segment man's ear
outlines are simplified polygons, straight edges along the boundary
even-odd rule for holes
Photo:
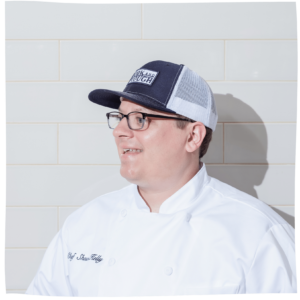
[[[195,122],[189,124],[186,129],[187,129],[187,135],[186,150],[189,152],[193,152],[197,150],[201,145],[206,134],[206,129],[204,124],[200,122]]]

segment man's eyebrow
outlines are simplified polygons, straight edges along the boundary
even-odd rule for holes
[[[144,108],[137,108],[132,111],[138,111],[147,112]],[[119,112],[123,113],[123,112],[119,107]]]

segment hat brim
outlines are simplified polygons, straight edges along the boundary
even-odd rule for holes
[[[138,104],[149,108],[171,113],[176,113],[176,112],[165,107],[158,102],[155,101],[155,99],[150,98],[144,95],[131,93],[132,92],[122,92],[104,89],[96,89],[89,93],[88,98],[91,102],[107,107],[111,108],[118,109],[121,103],[120,97],[123,97],[134,102]]]

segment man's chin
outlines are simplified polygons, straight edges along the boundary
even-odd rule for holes
[[[140,180],[141,179],[136,169],[121,165],[120,174],[120,175],[128,181],[132,183],[137,184]]]

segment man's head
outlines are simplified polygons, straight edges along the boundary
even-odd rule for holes
[[[94,90],[89,95],[89,99],[93,102],[108,107],[121,110],[124,115],[141,108],[147,113],[189,119],[195,122],[190,122],[178,120],[165,119],[150,117],[142,130],[133,130],[128,127],[127,119],[125,116],[114,130],[114,134],[121,159],[121,174],[131,182],[138,183],[139,178],[147,178],[156,181],[163,180],[173,173],[182,174],[191,166],[198,168],[200,158],[206,153],[211,137],[211,133],[215,130],[218,118],[213,94],[210,88],[203,78],[185,66],[163,61],[154,61],[146,64],[136,71],[127,84],[123,92],[101,89]],[[124,147],[142,149],[141,153],[127,154],[122,153]],[[143,118],[138,122],[145,122]],[[117,114],[116,120],[120,119]],[[123,97],[123,101],[119,100]]]
[[[144,126],[141,130],[131,130],[127,123],[125,116],[113,131],[113,133],[121,162],[121,175],[130,182],[141,185],[160,182],[173,175],[181,172],[190,166],[199,164],[199,155],[200,149],[206,134],[206,129],[202,122],[190,122],[178,120],[155,118],[157,117],[147,117]],[[124,114],[136,111],[141,111],[146,113],[179,118],[184,118],[175,114],[154,110],[138,104],[125,98],[121,98],[121,104],[118,110]],[[128,152],[124,153],[124,149],[137,149],[142,152]],[[182,121],[186,125],[181,125]]]

